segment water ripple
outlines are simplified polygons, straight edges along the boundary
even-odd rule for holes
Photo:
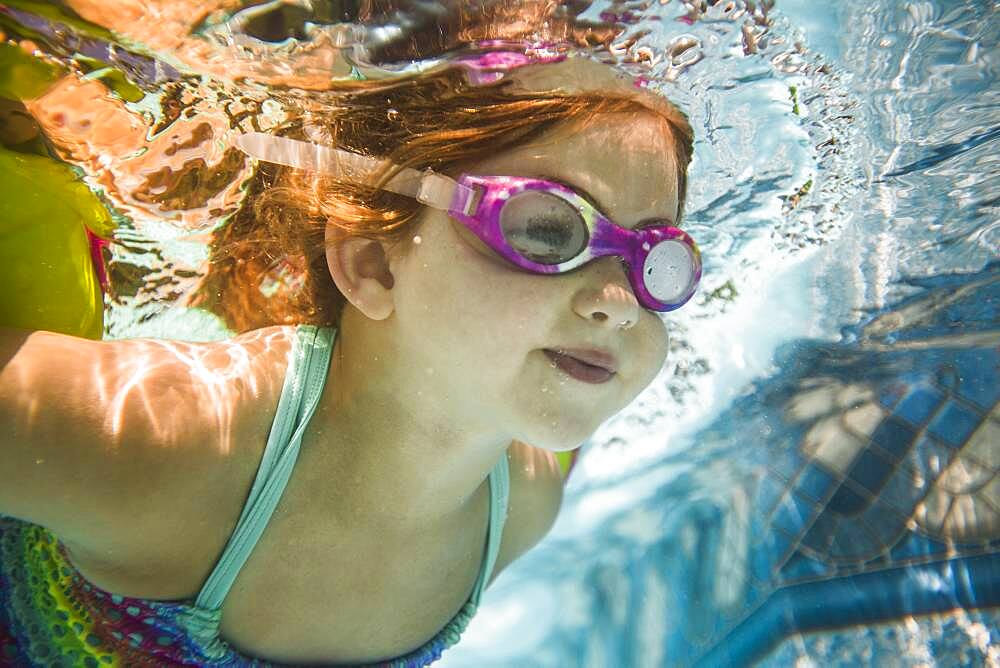
[[[1000,127],[996,127],[984,132],[973,136],[961,142],[933,147],[930,151],[931,155],[901,167],[894,171],[887,173],[885,177],[899,176],[937,165],[947,160],[988,142],[1000,139]]]

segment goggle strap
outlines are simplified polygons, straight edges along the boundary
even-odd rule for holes
[[[448,211],[452,209],[453,203],[463,214],[470,215],[469,208],[475,198],[475,191],[446,176],[427,169],[420,176],[419,188],[414,198],[423,204],[441,210]],[[394,183],[396,177],[389,182]]]
[[[368,178],[381,166],[381,161],[323,145],[256,132],[238,135],[234,141],[235,146],[251,157],[261,161],[273,163],[308,171],[326,174],[346,180],[359,182]]]
[[[261,161],[273,163],[313,172],[327,174],[343,180],[359,183],[371,181],[378,172],[390,165],[386,161],[319,144],[257,132],[238,135],[234,142],[236,147],[251,157]],[[382,187],[386,190],[413,198],[425,205],[442,210],[449,211],[457,198],[459,210],[468,215],[476,199],[474,190],[460,184],[448,177],[428,169],[422,172],[411,168],[403,168]]]

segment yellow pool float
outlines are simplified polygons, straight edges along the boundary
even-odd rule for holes
[[[99,238],[110,238],[112,227],[111,217],[101,202],[77,177],[69,167],[46,157],[20,153],[0,147],[0,285],[5,293],[0,308],[0,324],[29,329],[42,329],[98,339],[103,333],[103,295],[88,229]]]
[[[103,297],[100,272],[104,271],[98,250],[103,241],[111,238],[114,225],[109,212],[100,200],[68,165],[45,155],[41,137],[34,136],[9,147],[0,144],[0,290],[4,291],[0,305],[0,325],[30,329],[41,329],[97,339],[101,338],[103,330]],[[57,68],[41,62],[14,45],[0,43],[0,95],[7,120],[19,116],[20,101],[40,96],[60,74]],[[22,139],[9,130],[3,138],[8,143]]]

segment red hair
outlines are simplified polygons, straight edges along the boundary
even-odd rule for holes
[[[405,238],[424,207],[414,200],[366,185],[340,182],[324,176],[263,163],[247,184],[243,207],[213,236],[210,267],[194,303],[211,309],[222,317],[232,330],[241,332],[277,324],[336,324],[345,301],[329,275],[325,255],[325,231],[328,224],[335,228],[335,236],[360,236],[394,244]],[[323,112],[288,123],[279,133],[300,139],[321,140],[361,154],[385,158],[400,166],[455,174],[461,167],[528,141],[556,125],[570,121],[588,123],[607,113],[654,113],[636,101],[597,92],[565,96],[554,94],[510,95],[504,82],[487,87],[470,87],[459,70],[450,70],[405,80],[359,81],[333,95]],[[686,173],[692,154],[693,132],[685,116],[670,104],[661,115],[670,137],[679,176],[679,206],[682,211],[686,192]]]

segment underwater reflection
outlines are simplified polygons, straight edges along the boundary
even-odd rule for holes
[[[209,442],[217,451],[213,454],[200,451],[191,455],[225,458],[240,446],[248,447],[235,421],[242,404],[264,394],[276,395],[284,378],[275,374],[266,362],[289,352],[288,334],[277,327],[246,333],[224,342],[194,343],[151,339],[91,343],[83,350],[77,338],[41,332],[33,334],[33,346],[42,346],[46,369],[55,363],[65,375],[53,380],[85,410],[97,410],[106,449],[118,450],[142,433],[142,442],[173,450],[195,449]],[[40,371],[29,362],[15,356],[4,362],[4,380],[22,399],[14,416],[13,428],[19,433],[51,433],[55,440],[63,426],[44,422],[52,419],[27,389],[37,386]],[[211,432],[192,433],[193,425],[211,425]],[[158,410],[166,404],[171,410]]]
[[[846,342],[832,346],[805,342],[788,345],[779,359],[783,371],[766,385],[763,396],[739,403],[710,429],[717,448],[733,437],[730,424],[753,428],[772,436],[738,457],[752,474],[743,484],[753,491],[746,531],[750,543],[734,553],[731,542],[720,538],[723,553],[711,556],[716,575],[701,575],[701,582],[734,581],[724,574],[735,560],[747,566],[736,581],[745,583],[737,606],[714,603],[717,609],[744,619],[697,661],[699,666],[761,659],[776,646],[780,637],[950,611],[986,609],[1000,604],[1000,372],[1000,333],[996,328],[996,306],[1000,301],[1000,265],[994,263],[979,274],[941,276],[917,281],[921,292],[844,333]],[[695,635],[711,637],[721,620],[703,611],[691,615],[699,622]],[[732,517],[748,516],[734,506]]]

